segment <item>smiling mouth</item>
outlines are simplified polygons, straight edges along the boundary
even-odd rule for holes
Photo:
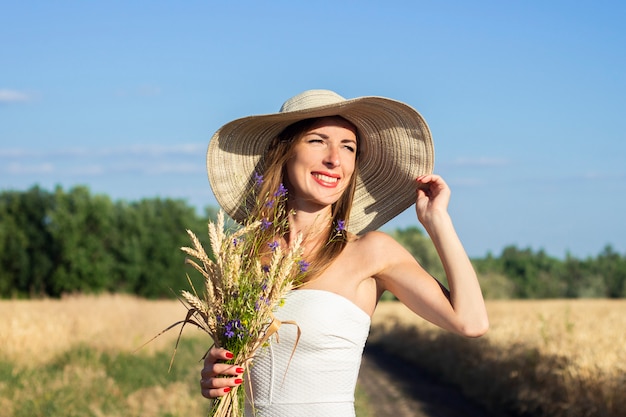
[[[332,177],[324,174],[318,173],[312,173],[313,177],[320,182],[331,185],[335,185],[339,182],[339,178],[337,177]]]

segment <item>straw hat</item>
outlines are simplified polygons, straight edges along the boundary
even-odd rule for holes
[[[358,234],[376,229],[415,203],[416,177],[432,172],[434,161],[433,143],[429,129],[425,121],[415,109],[401,102],[381,97],[361,97],[348,100],[329,90],[309,90],[291,98],[285,102],[278,113],[252,116],[237,119],[222,126],[213,136],[209,144],[207,155],[207,166],[210,185],[220,205],[224,211],[236,220],[242,220],[246,212],[243,205],[254,182],[254,173],[263,173],[263,157],[272,139],[290,124],[304,119],[339,115],[357,126],[360,139],[359,176],[347,228],[350,232]]]

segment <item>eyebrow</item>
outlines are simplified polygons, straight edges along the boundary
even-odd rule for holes
[[[329,139],[329,136],[325,134],[313,131],[307,133],[302,137],[305,137],[311,135],[315,135],[323,139]],[[340,140],[341,143],[351,143],[358,144],[358,140],[354,139],[345,138]]]

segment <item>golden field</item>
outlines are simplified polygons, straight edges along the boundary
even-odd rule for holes
[[[60,300],[0,300],[0,408],[2,417],[135,417],[206,416],[209,402],[199,395],[200,359],[208,347],[208,336],[189,327],[185,329],[185,336],[179,348],[172,371],[168,369],[179,328],[171,330],[143,347],[142,345],[174,322],[185,317],[186,310],[178,301],[148,301],[127,296],[114,295],[97,297],[87,296],[70,297]]]
[[[123,295],[108,295],[104,296],[72,296],[61,299],[27,300],[0,300],[0,338],[3,342],[0,348],[0,358],[4,358],[23,366],[37,366],[74,347],[84,345],[103,351],[116,351],[133,352],[171,324],[185,317],[186,309],[179,301],[151,301]],[[174,345],[178,330],[171,330],[144,346],[141,350],[152,352]],[[197,333],[190,327],[184,331],[186,335]]]
[[[488,301],[491,329],[487,335],[478,339],[465,339],[443,332],[410,313],[400,304],[392,302],[381,303],[373,320],[369,343],[376,343],[397,354],[462,387],[466,394],[496,413],[541,416],[626,416],[626,344],[626,300],[546,300],[542,301]],[[140,346],[175,321],[184,317],[186,310],[178,301],[149,301],[126,296],[70,297],[59,300],[0,300],[0,359],[14,368],[3,377],[11,378],[22,369],[31,372],[82,346],[103,354],[132,354]],[[198,360],[209,341],[204,334],[189,327],[185,332],[185,339],[199,340],[182,380],[192,381],[187,389],[174,381],[166,388],[156,386],[133,390],[120,406],[133,410],[129,415],[201,415],[206,405],[199,396],[197,385],[200,367]],[[171,330],[139,351],[142,356],[166,352],[154,365],[154,376],[165,373],[178,330]],[[36,395],[44,395],[47,386],[20,389],[7,387],[11,383],[0,379],[0,408],[14,411],[11,415],[21,416],[16,410],[22,405],[7,398],[8,394],[22,396],[29,404],[37,401],[27,398],[29,389]],[[64,365],[63,374],[67,380],[80,379],[83,387],[104,372],[100,367],[88,365],[78,372],[79,365]],[[104,379],[112,388],[101,396],[122,397],[123,389],[115,386],[105,374]],[[88,415],[125,415],[123,411],[100,411]],[[20,382],[20,386],[36,383],[34,379]],[[58,386],[66,382],[50,377]],[[39,415],[54,415],[42,411]]]
[[[488,334],[478,339],[465,339],[445,332],[411,314],[404,306],[398,303],[381,303],[373,320],[370,342],[380,344],[393,353],[415,362],[447,381],[460,385],[466,394],[497,414],[506,412],[515,415],[546,416],[626,416],[626,300],[531,300],[491,301],[487,303],[491,325]]]

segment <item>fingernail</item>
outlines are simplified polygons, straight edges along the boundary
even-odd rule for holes
[[[231,391],[231,387],[226,387],[225,389],[224,387],[224,392],[227,393]]]
[[[233,382],[238,385],[242,383],[243,381],[243,380],[238,378]]]
[[[228,352],[225,353],[226,358],[230,359],[234,358],[234,355],[232,353]]]
[[[242,368],[236,368],[236,373],[239,373],[240,374],[244,372],[244,369]]]

